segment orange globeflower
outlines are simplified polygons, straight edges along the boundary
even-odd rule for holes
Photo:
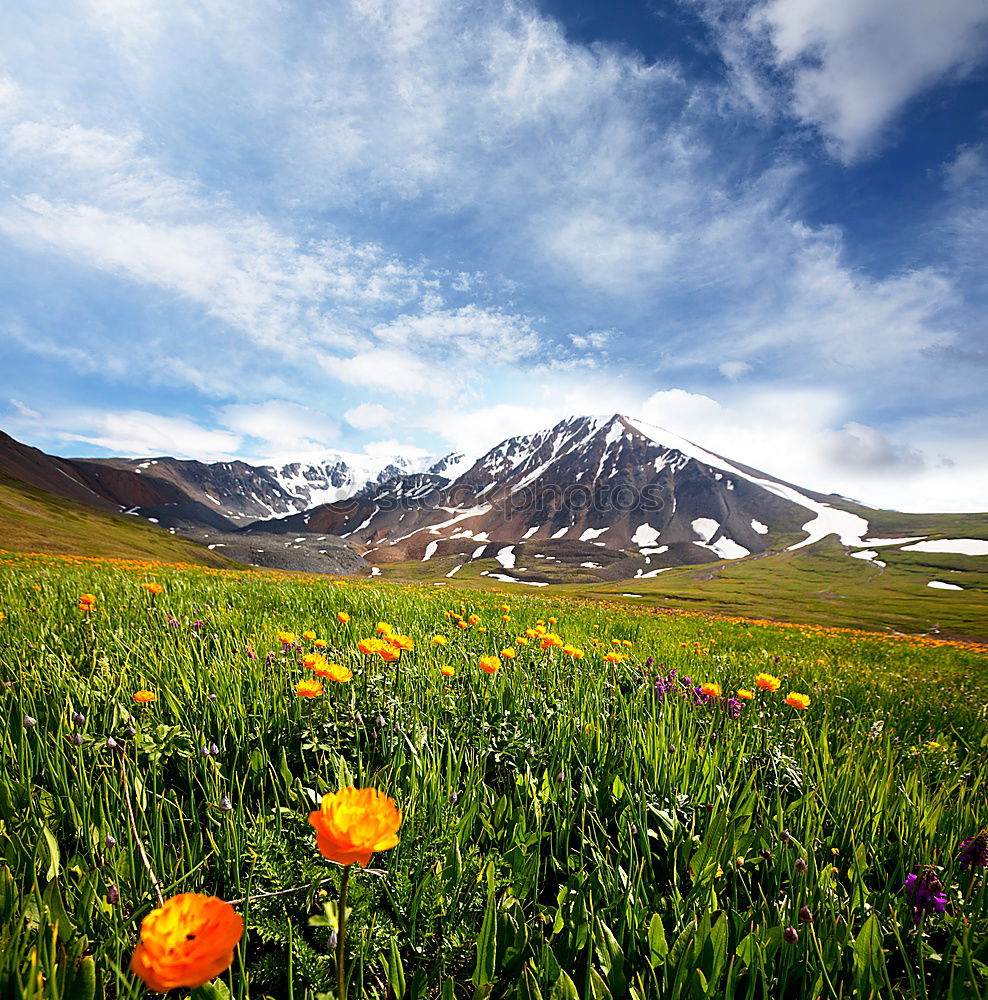
[[[717,698],[721,696],[722,692],[721,684],[709,682],[701,685],[701,694],[702,694],[708,697]]]
[[[140,586],[153,596],[157,595],[163,592],[164,588],[163,585],[157,582],[148,582],[140,584],[142,585]]]
[[[395,647],[401,650],[409,651],[414,648],[414,642],[411,637],[404,635],[395,635],[393,634],[388,636],[388,642]]]
[[[155,693],[147,689],[143,689],[136,692],[133,696],[133,700],[137,703],[141,704],[150,703],[157,700]]]
[[[376,630],[377,634],[385,637],[389,635],[393,632],[393,627],[389,624],[383,621],[377,623]]]
[[[755,683],[758,688],[772,692],[778,691],[781,683],[779,678],[767,673],[761,673],[755,676]]]
[[[316,639],[316,632],[309,630],[307,630],[302,633],[303,638],[308,641],[312,641]]]
[[[295,690],[298,697],[305,698],[315,698],[323,695],[323,686],[320,681],[311,679],[305,679],[297,683]]]
[[[460,618],[457,623],[458,627],[464,630],[470,627],[468,622]]]
[[[384,645],[380,639],[372,638],[367,638],[357,641],[357,649],[364,655],[373,655],[379,652],[383,645]]]
[[[528,644],[528,638],[525,636],[517,636],[515,642],[516,640],[516,645],[524,646]]]
[[[754,692],[749,689],[739,689],[737,692],[737,698],[744,700],[751,700],[754,696]]]
[[[510,621],[511,617],[510,615],[505,613],[501,617],[502,621],[506,622]]]
[[[475,614],[471,614],[467,619],[470,625],[475,625],[479,624],[480,620],[479,616]]]
[[[373,788],[361,789],[346,787],[338,792],[322,796],[319,810],[310,813],[309,821],[316,831],[317,845],[323,856],[342,865],[356,864],[365,868],[375,852],[389,849],[400,843],[397,834],[403,815],[392,799]]]
[[[448,641],[447,637],[443,635],[437,634],[432,637],[432,643],[438,645],[442,646],[446,645]]]
[[[345,624],[350,621],[350,616],[346,611],[341,611],[337,613],[337,618],[339,622]]]
[[[140,940],[132,956],[131,969],[153,992],[163,993],[179,988],[198,988],[223,972],[232,964],[234,951],[243,934],[243,921],[230,904],[216,897],[184,892],[169,899],[143,919]]]
[[[500,669],[500,662],[498,658],[494,656],[485,656],[480,658],[479,665],[481,669],[490,674],[494,674]]]
[[[80,611],[91,612],[94,608],[97,599],[95,595],[87,593],[80,594],[78,605]]]
[[[327,640],[321,639],[315,639],[313,643],[314,647],[318,649],[322,649],[326,648],[328,644]]]
[[[514,648],[509,647],[502,649],[500,655],[502,659],[510,659],[516,657],[516,652]]]
[[[808,695],[796,692],[790,692],[786,698],[786,704],[791,706],[800,710],[806,710],[810,704],[810,699]]]
[[[440,670],[441,674],[445,676],[450,677],[454,676],[455,672],[454,668],[451,665],[447,664],[441,667]]]
[[[320,654],[307,654],[302,657],[302,663],[305,668],[318,672],[320,670],[325,668],[328,664],[326,657]]]
[[[386,662],[393,662],[400,658],[400,650],[387,644],[382,644],[382,647],[378,650],[380,657]]]
[[[327,679],[337,683],[344,683],[350,681],[353,676],[352,671],[340,664],[334,663],[326,663],[325,666],[320,667],[315,670],[315,676]]]
[[[295,643],[297,638],[295,633],[287,631],[278,632],[277,640],[284,645],[291,645]]]
[[[583,650],[568,644],[562,646],[562,652],[567,655],[575,659],[581,659],[584,654]]]
[[[603,658],[604,662],[616,664],[621,663],[625,657],[621,654],[616,652],[608,652]]]

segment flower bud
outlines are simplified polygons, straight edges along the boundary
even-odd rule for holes
[[[383,729],[385,725],[385,720],[382,714],[378,714],[375,721],[376,725],[378,729]]]
[[[82,733],[77,732],[72,735],[72,742],[77,746],[81,746],[84,742],[84,738]]]
[[[799,919],[801,922],[810,924],[814,923],[814,918],[812,913],[808,906],[804,905],[799,911]]]
[[[73,723],[77,726],[83,726],[86,721],[86,716],[82,713],[78,711],[72,713],[71,719]]]
[[[119,901],[120,896],[117,886],[111,884],[108,888],[106,895],[106,900],[109,905],[116,905]]]
[[[228,796],[224,795],[221,799],[219,803],[219,809],[223,811],[231,811],[233,808],[232,802]]]
[[[795,861],[794,866],[795,870],[799,873],[805,873],[808,867],[807,863],[803,858],[799,858]]]
[[[105,748],[111,750],[117,749],[118,745],[114,738],[111,736],[106,739]]]
[[[788,844],[791,839],[791,835],[788,829],[784,829],[780,835],[780,839],[783,844]]]
[[[217,744],[211,742],[209,749],[210,754],[215,757],[219,755],[219,748]]]
[[[557,783],[563,783],[565,779],[564,771],[560,771],[557,775],[556,779]]]
[[[117,843],[116,839],[111,835],[107,834],[105,838],[105,845],[107,849],[115,847]]]
[[[210,752],[208,744],[203,744],[199,751],[199,755],[204,758],[210,757]]]
[[[458,802],[458,796],[455,791],[450,793],[449,798],[449,802],[454,805]]]
[[[536,720],[536,716],[530,711],[527,715],[527,721],[530,723],[534,723]]]
[[[789,926],[783,930],[783,938],[787,943],[794,944],[799,941],[799,934],[795,927]]]
[[[329,951],[335,951],[338,941],[337,931],[335,929],[331,929],[329,933],[328,942]]]
[[[30,729],[35,728],[37,724],[37,720],[29,715],[25,715],[23,718],[23,724],[25,728]]]

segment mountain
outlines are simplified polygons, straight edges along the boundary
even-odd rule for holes
[[[494,557],[501,569],[487,572],[494,578],[534,583],[553,582],[549,564],[561,562],[606,578],[654,576],[668,567],[740,558],[782,547],[802,547],[836,532],[845,544],[862,543],[870,523],[842,500],[808,491],[705,450],[663,429],[617,414],[609,417],[573,417],[546,430],[506,439],[451,480],[430,474],[405,475],[358,492],[345,501],[326,504],[266,526],[266,530],[330,531],[363,546],[365,558],[377,564],[451,558],[460,564]]]

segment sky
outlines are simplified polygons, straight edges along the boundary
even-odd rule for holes
[[[458,450],[477,455],[509,435],[536,431],[572,414],[626,413],[666,427],[716,452],[806,487],[900,510],[988,511],[988,3],[984,0],[558,0],[464,5],[460,0],[17,0],[6,4],[0,42],[0,429],[51,453],[277,461],[337,451],[418,456]]]

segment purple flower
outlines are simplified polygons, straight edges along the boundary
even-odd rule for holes
[[[743,705],[742,701],[736,698],[729,698],[726,704],[726,708],[729,715],[732,719],[738,719],[742,711]]]
[[[180,626],[180,621],[172,615],[168,615],[167,624],[169,627],[176,628]]]
[[[222,811],[231,811],[233,808],[232,802],[228,796],[224,795],[221,799],[219,803],[219,809]]]
[[[789,926],[783,930],[783,938],[788,943],[794,944],[798,942],[799,938],[799,934],[795,927]]]
[[[957,859],[962,869],[977,867],[983,868],[988,867],[988,830],[983,829],[975,835],[966,839],[962,843],[958,852]]]
[[[919,924],[926,910],[931,908],[938,914],[944,914],[947,899],[943,892],[943,886],[931,867],[926,866],[922,869],[919,875],[911,873],[907,875],[903,890],[906,897],[913,906],[913,922]]]

